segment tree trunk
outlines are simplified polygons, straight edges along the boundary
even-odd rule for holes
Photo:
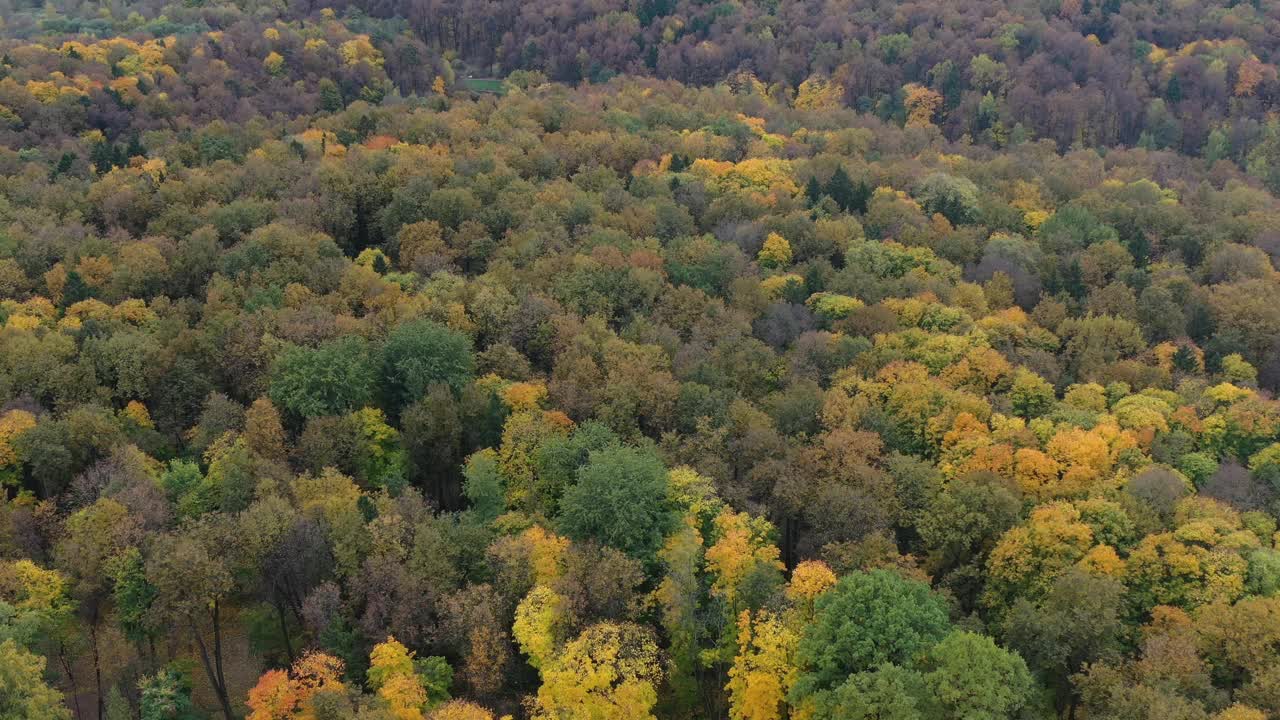
[[[99,720],[103,720],[105,713],[105,701],[103,691],[99,649],[97,635],[98,609],[95,605],[90,621],[90,632],[94,666],[97,700],[97,710]]]
[[[217,658],[216,668],[210,657],[208,648],[200,631],[199,624],[192,617],[189,624],[200,651],[202,663],[212,686],[220,702],[226,720],[236,720],[225,686],[222,681],[221,664],[221,657]],[[220,654],[220,642],[215,643],[215,653]],[[215,640],[217,634],[215,630]]]
[[[283,603],[278,600],[273,604],[277,611],[277,615],[283,640],[290,665],[294,664],[295,658],[290,639]]]
[[[58,642],[58,653],[60,662],[70,684],[70,693],[76,717],[79,720],[83,718],[78,695],[78,688],[72,666],[67,656],[65,644]]]

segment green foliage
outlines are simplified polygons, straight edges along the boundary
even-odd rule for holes
[[[954,225],[967,224],[977,219],[980,211],[977,186],[966,178],[956,177],[943,173],[934,173],[923,179],[915,191],[915,195],[927,213],[940,213]]]
[[[653,560],[674,520],[667,503],[667,472],[661,461],[652,451],[623,447],[614,447],[591,452],[585,465],[578,471],[576,483],[566,491],[561,503],[560,528],[575,541],[593,539],[644,561]]]
[[[1024,662],[1017,654],[1001,649],[988,637],[965,631],[955,631],[931,649],[921,666],[927,669],[923,679],[931,694],[931,701],[937,705],[937,716],[949,720],[996,720],[1012,717],[1031,703],[1035,690],[1033,680]]]
[[[818,599],[814,621],[804,632],[796,656],[803,671],[791,694],[797,702],[813,697],[821,704],[824,696],[843,684],[850,675],[868,671],[884,663],[906,665],[945,636],[950,627],[946,605],[925,583],[905,579],[890,571],[875,570],[847,575],[829,592]]]
[[[139,709],[141,720],[192,720],[200,716],[192,702],[190,682],[184,672],[171,668],[164,668],[152,675],[142,678],[139,683],[140,700]]]
[[[388,337],[381,351],[379,385],[389,407],[396,416],[405,407],[424,396],[432,385],[444,384],[457,393],[472,379],[475,369],[471,340],[466,336],[430,320],[417,320],[397,326]]]
[[[491,522],[500,515],[505,505],[503,481],[498,466],[498,456],[491,450],[487,449],[470,456],[467,460],[464,471],[463,493],[471,504],[471,509],[481,522]]]
[[[273,369],[270,390],[271,399],[276,405],[297,416],[306,418],[347,413],[364,405],[371,399],[375,379],[367,342],[356,336],[347,336],[310,349],[296,346],[286,349],[277,360]]]

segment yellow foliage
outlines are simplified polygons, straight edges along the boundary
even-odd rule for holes
[[[153,428],[154,426],[146,406],[137,400],[130,400],[120,414],[139,427],[144,428]]]
[[[1063,475],[1053,494],[1060,496],[1066,496],[1086,493],[1105,478],[1112,468],[1111,450],[1106,440],[1096,429],[1092,431],[1073,427],[1061,429],[1046,446],[1047,454],[1063,468]]]
[[[840,84],[823,77],[814,75],[809,77],[799,85],[793,105],[796,109],[817,110],[822,110],[840,107],[844,94],[844,89]]]
[[[1212,720],[1266,720],[1267,716],[1264,712],[1246,705],[1236,703],[1214,715]]]
[[[765,278],[760,281],[761,288],[770,299],[776,299],[781,297],[784,289],[790,284],[794,283],[800,288],[804,288],[804,278],[798,274],[790,273],[776,275]]]
[[[766,610],[759,611],[754,615],[745,609],[738,617],[738,650],[728,674],[730,679],[726,687],[730,697],[730,717],[736,720],[779,720],[784,717],[786,697],[799,672],[793,659],[799,638],[797,634],[789,628],[774,614]]]
[[[536,720],[604,720],[608,719],[651,720],[657,699],[656,687],[662,677],[659,651],[650,632],[645,628],[629,623],[600,623],[590,627],[565,646],[563,653],[545,668],[533,715]]]
[[[27,331],[36,329],[42,324],[39,318],[27,315],[13,315],[6,320],[5,327],[7,329],[22,330]]]
[[[765,267],[776,268],[784,267],[790,264],[792,259],[792,251],[789,242],[779,234],[771,232],[766,238],[757,258],[761,265]]]
[[[276,52],[272,51],[263,59],[263,67],[271,75],[276,76],[280,75],[284,72],[285,66],[285,62],[283,56]]]
[[[1058,462],[1048,455],[1034,448],[1021,448],[1014,453],[1014,478],[1023,492],[1028,496],[1039,499],[1048,499],[1054,496],[1061,467]]]
[[[536,382],[517,382],[507,386],[502,392],[502,400],[514,411],[524,411],[537,409],[547,397],[547,389],[544,383]]]
[[[931,125],[933,117],[942,103],[943,97],[933,90],[915,83],[910,83],[903,87],[905,92],[904,103],[908,113],[906,123],[906,127],[927,127]]]
[[[112,308],[101,301],[94,298],[90,298],[73,304],[65,310],[67,316],[82,319],[104,320],[109,319],[112,313]]]
[[[454,700],[443,705],[431,712],[428,716],[428,720],[494,720],[491,712],[477,704],[463,700]]]
[[[536,585],[517,606],[512,631],[513,635],[523,652],[528,656],[530,665],[536,668],[543,668],[554,659],[563,636],[566,619],[566,599],[545,585]]]
[[[95,288],[100,287],[108,281],[114,269],[114,265],[107,256],[87,256],[80,259],[76,269],[86,284]]]
[[[378,696],[386,702],[392,716],[400,720],[423,720],[422,709],[428,701],[426,690],[418,677],[411,671],[407,673],[400,673],[390,676],[377,691]]]
[[[382,67],[384,60],[381,52],[373,46],[368,35],[360,35],[355,38],[344,43],[340,46],[339,51],[345,62],[349,65],[355,65],[363,63],[376,67]]]
[[[998,607],[1021,597],[1033,598],[1046,592],[1057,576],[1080,561],[1093,546],[1093,531],[1081,520],[1079,511],[1069,503],[1057,502],[1035,508],[1025,524],[1011,529],[1001,537],[988,560],[988,588],[986,600],[988,605]]]
[[[837,578],[834,572],[824,562],[817,560],[806,560],[797,564],[792,573],[792,577],[785,591],[786,597],[793,602],[802,602],[811,603],[823,592],[836,584]]]
[[[739,585],[748,573],[759,565],[775,567],[780,572],[784,567],[781,561],[779,548],[767,537],[772,528],[765,519],[725,509],[717,516],[714,523],[719,538],[706,552],[707,568],[715,578],[711,590],[712,594],[724,599],[730,608],[736,609]]]
[[[35,427],[37,423],[36,418],[32,413],[19,409],[13,409],[0,416],[0,470],[16,463],[19,459],[16,451],[12,445],[12,441],[28,430]]]
[[[1124,578],[1125,562],[1119,556],[1114,548],[1108,545],[1098,545],[1091,549],[1079,562],[1079,566],[1086,571],[1095,574],[1120,579]]]
[[[527,529],[522,536],[530,546],[530,560],[534,575],[535,583],[549,585],[559,578],[563,572],[564,555],[570,544],[569,539],[545,530],[540,526],[536,525]]]
[[[145,301],[137,298],[131,298],[121,302],[113,308],[112,315],[115,319],[136,324],[141,324],[155,320],[157,316],[154,311],[148,308]]]

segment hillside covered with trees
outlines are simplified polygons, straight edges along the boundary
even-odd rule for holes
[[[725,0],[266,3],[210,1],[0,3],[0,718],[7,720],[785,720],[1280,720],[1280,119],[1280,3],[1120,0],[902,2]]]

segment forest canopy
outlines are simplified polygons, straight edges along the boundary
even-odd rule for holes
[[[0,0],[0,718],[44,720],[928,719],[1273,720],[1280,718],[1280,156],[1280,4],[1200,1],[632,2],[77,3]]]

